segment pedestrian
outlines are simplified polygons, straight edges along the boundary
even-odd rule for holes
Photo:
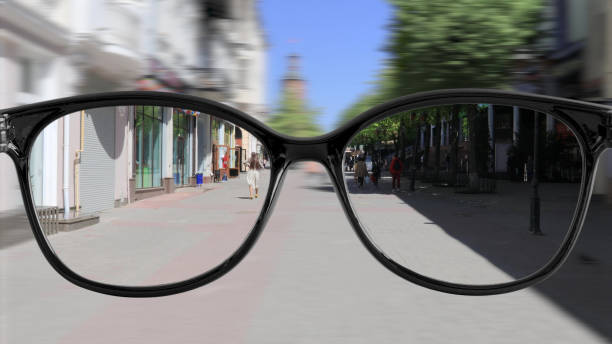
[[[222,159],[222,164],[223,174],[221,180],[223,182],[224,182],[228,180],[228,176],[229,170],[228,172],[229,154],[225,151],[224,151]]]
[[[373,163],[372,170],[371,179],[373,183],[377,188],[378,185],[378,180],[379,182],[381,172],[380,169],[381,162],[377,160],[376,159]]]
[[[355,164],[354,157],[351,156],[349,162],[349,171],[353,171],[354,165]]]
[[[258,196],[258,183],[260,178],[258,170],[262,168],[262,166],[257,156],[257,152],[252,152],[251,157],[248,162],[249,170],[247,173],[247,181],[249,188],[250,199],[257,198]],[[255,190],[255,195],[253,198],[253,190]]]
[[[392,178],[392,192],[395,192],[400,190],[400,184],[401,174],[403,167],[403,165],[397,154],[395,154],[390,164],[390,168],[389,168]]]
[[[357,179],[358,184],[360,188],[363,187],[364,182],[364,178],[368,176],[368,173],[364,158],[360,157],[356,163],[355,166],[355,176]]]

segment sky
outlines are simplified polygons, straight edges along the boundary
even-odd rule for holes
[[[306,82],[306,98],[310,107],[319,111],[318,122],[326,133],[336,127],[339,115],[362,95],[374,89],[372,83],[380,70],[386,54],[383,49],[388,34],[386,29],[391,17],[391,7],[385,0],[261,0],[259,7],[268,45],[267,56],[267,78],[266,101],[272,113],[278,107],[281,90],[281,81],[287,69],[287,56],[293,53],[301,54],[301,73]]]

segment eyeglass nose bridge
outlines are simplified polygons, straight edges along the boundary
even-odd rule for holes
[[[323,163],[325,166],[329,151],[329,142],[321,141],[317,142],[309,141],[299,141],[295,142],[291,142],[283,144],[283,152],[280,153],[280,156],[285,158],[287,165],[295,162],[306,161],[313,161]]]

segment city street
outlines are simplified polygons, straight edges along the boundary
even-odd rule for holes
[[[79,288],[64,280],[46,262],[34,240],[24,214],[20,212],[0,214],[0,337],[1,343],[380,343],[530,343],[603,343],[612,341],[612,254],[609,250],[612,234],[607,230],[612,222],[612,206],[603,202],[593,202],[581,238],[567,262],[552,278],[538,286],[505,295],[482,297],[455,296],[429,290],[403,280],[384,268],[362,246],[346,218],[327,175],[303,169],[290,169],[272,216],[257,244],[245,260],[226,276],[213,283],[183,294],[153,299],[130,299],[102,295]],[[261,205],[262,199],[249,200],[247,184],[242,176],[226,183],[207,184],[200,190],[185,190],[111,210],[90,234],[84,229],[49,236],[52,242],[67,253],[66,259],[78,264],[84,260],[87,246],[76,247],[71,238],[79,237],[92,244],[108,238],[119,238],[132,225],[139,228],[120,241],[112,240],[100,246],[91,246],[98,254],[107,253],[113,262],[120,261],[127,248],[149,245],[156,258],[149,269],[139,269],[141,284],[178,278],[198,267],[197,262],[227,251],[230,246],[225,245],[212,253],[208,245],[216,236],[212,229],[198,230],[196,223],[221,224],[224,231],[253,220],[253,208]],[[397,194],[386,193],[373,200],[377,209],[390,209],[397,204],[411,204],[417,217],[410,220],[443,223],[444,218],[432,218],[425,203],[412,205],[409,192]],[[108,266],[102,256],[96,256],[93,265],[83,265],[82,269],[98,268],[93,274],[106,274],[111,282],[133,277],[125,272],[126,266]],[[503,272],[491,252],[479,256],[472,252],[468,259],[476,263],[486,261],[493,276],[513,275],[505,266]],[[176,220],[153,235],[143,235],[141,229],[170,217]],[[451,235],[437,231],[431,238],[447,243],[446,251],[459,247]],[[237,230],[229,236],[237,243],[246,233]],[[233,210],[231,218],[220,215],[229,209]],[[378,187],[390,189],[388,179]],[[169,235],[180,229],[182,237]],[[402,180],[403,189],[408,186],[408,180]],[[203,261],[202,269],[211,268]],[[202,241],[194,240],[204,233]],[[546,240],[556,237],[551,233]]]

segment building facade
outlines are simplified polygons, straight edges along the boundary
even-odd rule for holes
[[[238,108],[263,121],[265,114],[265,39],[254,0],[210,1],[203,2],[190,0],[170,1],[151,0],[145,1],[5,0],[0,2],[0,75],[4,76],[0,89],[0,108],[84,93],[126,90],[150,90],[185,93],[210,98]],[[240,159],[263,150],[258,140],[231,123],[187,109],[176,109],[134,106],[109,109],[88,110],[51,124],[41,135],[33,153],[33,192],[39,205],[63,207],[68,202],[71,208],[88,198],[91,212],[182,187],[196,185],[199,176],[203,182],[212,182],[215,177],[232,177],[241,172]],[[19,187],[10,161],[4,157],[0,162],[0,175],[3,182],[3,192],[0,196],[0,210],[16,208],[21,204]],[[67,197],[65,178],[69,181]],[[65,159],[65,146],[70,148]]]
[[[64,211],[71,218],[93,214],[110,208],[123,206],[138,200],[174,192],[178,188],[196,186],[206,181],[201,174],[198,179],[197,162],[213,156],[212,168],[221,177],[233,178],[246,170],[241,138],[247,132],[236,126],[226,126],[224,121],[208,115],[210,123],[207,127],[213,128],[212,135],[205,135],[206,147],[203,151],[198,143],[198,135],[202,130],[197,127],[203,114],[187,109],[140,105],[89,109],[67,115],[45,130],[36,140],[31,156],[30,176],[34,203],[41,208],[53,208]]]
[[[532,65],[533,72],[525,74],[518,88],[520,90],[533,88],[540,93],[597,102],[612,105],[612,2],[605,0],[547,0],[548,20],[544,23],[547,33],[539,44],[539,63]],[[596,182],[593,191],[595,195],[607,195],[608,200],[612,202],[612,153],[609,149],[604,155],[597,167]]]

